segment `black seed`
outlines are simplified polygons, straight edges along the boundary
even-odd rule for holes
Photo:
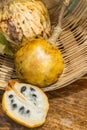
[[[38,96],[36,94],[32,94],[32,96],[36,98]]]
[[[13,104],[12,107],[15,108],[17,107],[17,104]]]
[[[15,101],[12,99],[11,102],[12,103]]]
[[[20,111],[23,115],[24,112],[24,108],[25,109],[23,105],[21,108],[20,106],[19,113]]]
[[[26,90],[26,86],[23,86],[21,89],[21,93],[25,91]]]
[[[30,113],[30,110],[27,110],[26,112],[27,114]]]
[[[12,98],[13,97],[12,93],[10,96],[9,94],[9,98]]]
[[[35,89],[31,87],[30,88],[31,91],[35,91]]]
[[[24,110],[24,106],[22,106],[19,110],[19,111]]]

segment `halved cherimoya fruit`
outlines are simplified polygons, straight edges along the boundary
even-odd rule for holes
[[[8,87],[7,87],[2,99],[2,107],[5,113],[12,119],[18,123],[22,125],[27,127],[32,128],[40,126],[45,122],[47,114],[49,107],[48,99],[44,92],[40,89],[38,87],[23,83],[19,83],[14,81],[10,81],[8,85]]]

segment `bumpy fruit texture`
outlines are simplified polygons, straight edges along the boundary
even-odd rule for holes
[[[64,66],[63,61],[63,59],[61,54],[59,50],[51,44],[46,41],[47,40],[40,39],[36,39],[34,40],[27,42],[29,43],[24,43],[20,49],[16,52],[15,57],[15,64],[16,70],[18,77],[19,78],[23,81],[31,84],[36,85],[40,87],[45,87],[52,84],[56,82],[63,71]]]
[[[51,27],[50,22],[49,15],[47,10],[45,6],[41,1],[37,0],[10,0],[6,1],[10,4],[4,4],[4,0],[3,1],[2,7],[4,8],[0,9],[0,29],[3,33],[7,39],[8,40],[11,42],[16,43],[20,43],[24,40],[26,40],[41,36],[45,38],[46,39],[50,34]],[[1,1],[0,3],[1,5]]]
[[[9,85],[7,87],[2,99],[2,107],[5,113],[12,119],[18,123],[25,126],[29,128],[33,128],[39,126],[41,126],[44,122],[45,124],[46,117],[48,112],[49,106],[48,99],[44,92],[35,86],[29,85],[29,84],[14,82],[16,81],[10,81]]]

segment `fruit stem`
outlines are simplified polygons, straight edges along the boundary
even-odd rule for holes
[[[54,28],[53,32],[51,36],[48,40],[48,42],[53,43],[51,44],[55,44],[62,31],[62,22],[64,14],[64,12],[67,5],[68,7],[69,3],[70,0],[64,0],[63,3],[63,4],[61,8],[58,20],[58,23]]]

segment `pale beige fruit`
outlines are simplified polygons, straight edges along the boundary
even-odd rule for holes
[[[3,0],[1,1],[0,2],[0,27],[3,33],[7,39],[8,40],[11,42],[16,43],[20,43],[24,40],[29,40],[33,38],[41,36],[45,38],[46,39],[50,34],[51,27],[50,22],[49,15],[47,9],[43,3],[41,1],[37,0],[38,1],[34,0]]]
[[[54,83],[58,80],[63,71],[64,67],[63,60],[62,56],[59,50],[48,42],[46,40],[42,39],[35,39],[33,40],[23,44],[21,48],[16,52],[15,57],[15,65],[18,78],[25,82],[35,85],[36,85],[40,87],[45,87]]]
[[[2,99],[2,107],[3,109],[6,114],[7,115],[13,120],[18,123],[29,128],[32,128],[40,126],[44,123],[45,123],[46,117],[48,112],[49,106],[48,99],[45,93],[41,90],[35,86],[29,85],[29,84],[14,82],[16,81],[10,81],[9,85],[7,87]]]

